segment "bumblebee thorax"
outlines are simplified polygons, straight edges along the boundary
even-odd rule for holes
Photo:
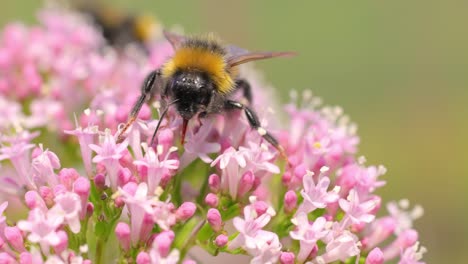
[[[234,76],[227,70],[226,55],[224,48],[215,41],[211,39],[190,39],[182,44],[180,48],[176,50],[174,55],[162,68],[162,73],[165,78],[169,79],[177,73],[189,71],[190,72],[197,71],[207,75],[213,82],[217,91],[221,93],[228,93],[234,88]]]

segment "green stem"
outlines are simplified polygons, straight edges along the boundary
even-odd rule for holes
[[[182,261],[185,257],[189,250],[196,240],[197,236],[197,235],[204,225],[205,225],[206,221],[205,219],[197,224],[192,231],[188,239],[186,240],[185,244],[181,247],[180,252],[180,261]]]
[[[98,238],[96,246],[96,257],[95,255],[96,264],[101,264],[103,259],[103,252],[105,239],[101,238]]]

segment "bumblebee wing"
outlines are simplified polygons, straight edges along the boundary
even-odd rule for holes
[[[252,61],[267,59],[277,57],[290,57],[296,55],[296,53],[294,52],[249,52],[245,51],[247,52],[241,52],[240,54],[232,55],[227,59],[227,63],[230,68],[234,67],[238,65]],[[239,49],[233,51],[240,52],[241,48],[237,48]]]
[[[163,33],[166,39],[170,42],[174,49],[178,49],[181,45],[187,39],[183,36],[172,32],[166,31],[168,30],[163,30]]]

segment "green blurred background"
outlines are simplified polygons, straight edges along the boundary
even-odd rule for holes
[[[388,185],[379,191],[386,201],[404,198],[424,206],[426,215],[416,222],[422,243],[429,250],[424,259],[429,263],[468,263],[468,217],[467,208],[468,168],[467,164],[468,134],[468,1],[406,0],[378,1],[373,0],[357,1],[289,1],[246,1],[127,1],[121,0],[108,3],[138,12],[154,13],[165,26],[181,25],[188,33],[217,32],[225,41],[254,50],[294,50],[300,54],[295,59],[281,59],[257,63],[268,81],[274,85],[286,101],[289,89],[310,89],[328,104],[341,105],[358,125],[361,139],[360,153],[366,156],[369,164],[384,164],[388,169],[385,179]],[[0,11],[0,26],[12,20],[33,22],[35,12],[42,2],[35,0],[3,1]]]

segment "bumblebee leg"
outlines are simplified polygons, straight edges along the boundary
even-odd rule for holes
[[[247,100],[249,105],[251,105],[253,99],[251,87],[249,83],[244,79],[240,79],[236,81],[236,89],[241,89],[243,93],[244,98]]]
[[[280,145],[277,139],[273,136],[265,129],[261,125],[259,120],[255,112],[250,108],[246,106],[239,102],[231,100],[227,100],[225,103],[225,110],[237,109],[244,110],[249,123],[252,128],[256,129],[261,136],[278,150],[281,156],[287,161],[287,157],[284,148]]]
[[[122,142],[124,139],[123,135],[128,129],[135,121],[141,108],[146,101],[151,98],[152,95],[160,88],[161,84],[161,74],[159,70],[155,70],[150,73],[145,79],[141,88],[141,94],[137,101],[134,105],[131,111],[127,122],[122,129],[119,134],[117,140],[118,143]]]

